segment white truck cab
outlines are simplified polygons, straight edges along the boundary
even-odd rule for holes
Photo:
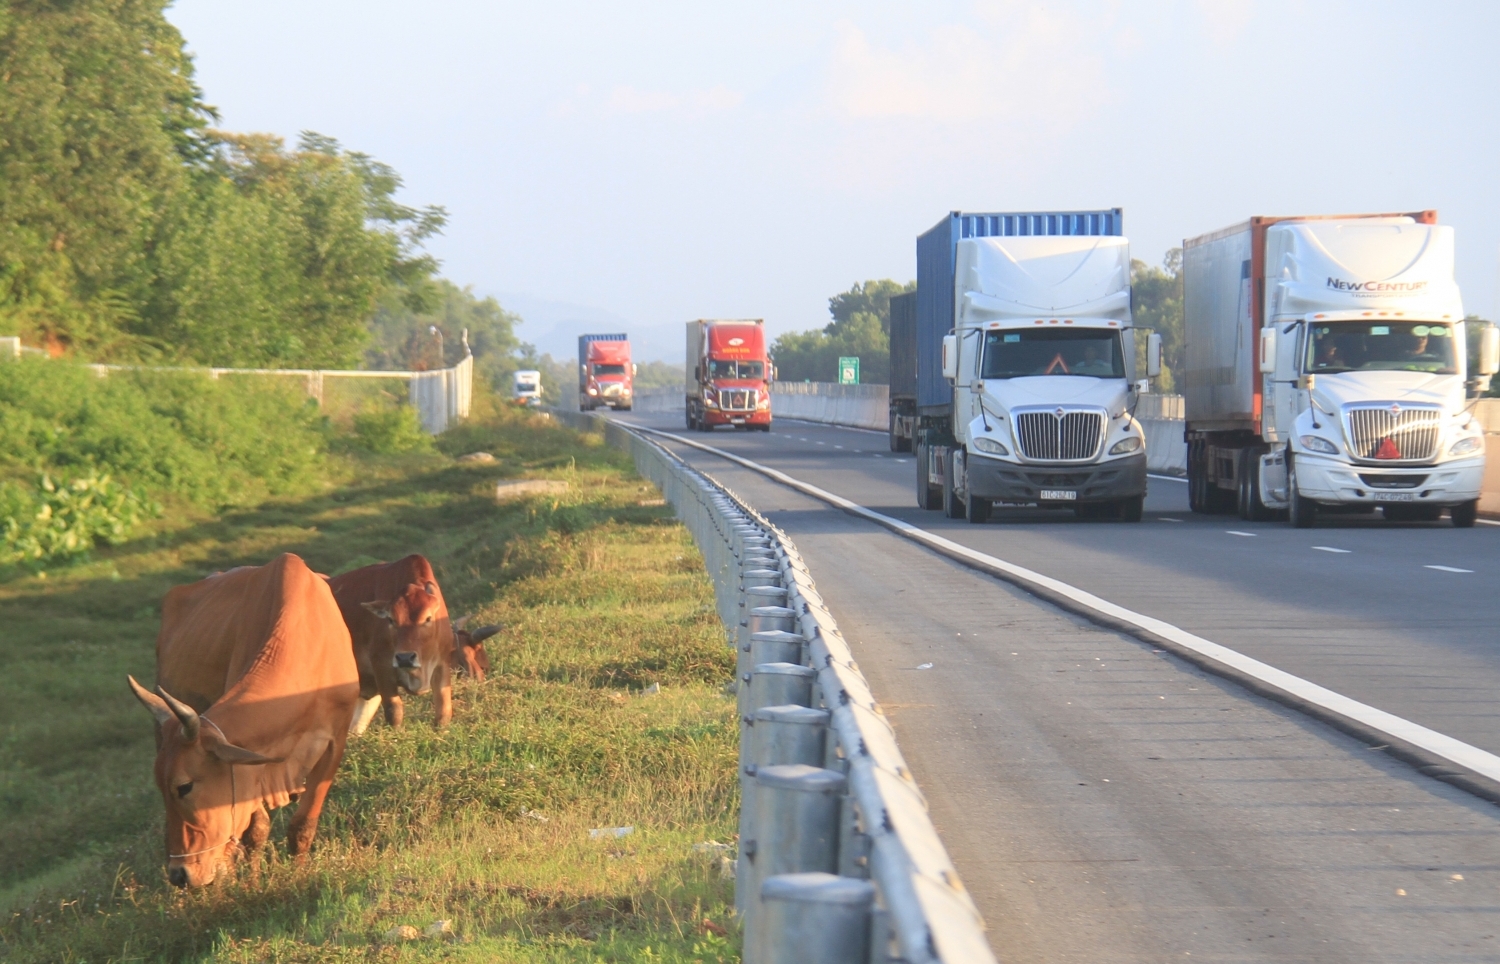
[[[1131,318],[1129,245],[1122,236],[977,237],[956,242],[954,281],[954,331],[943,339],[943,376],[953,383],[952,431],[955,442],[948,457],[945,509],[952,515],[983,522],[993,505],[1010,503],[1073,508],[1079,516],[1140,520],[1146,487],[1145,436],[1134,416],[1136,347]],[[1149,354],[1159,360],[1159,339],[1153,337]]]
[[[1392,521],[1435,520],[1446,510],[1458,527],[1474,525],[1484,466],[1485,438],[1470,401],[1481,393],[1497,366],[1500,343],[1492,326],[1479,338],[1480,358],[1468,359],[1463,306],[1453,275],[1453,231],[1426,212],[1414,215],[1279,220],[1190,242],[1185,259],[1185,317],[1189,342],[1187,382],[1190,488],[1198,511],[1224,511],[1233,503],[1244,518],[1265,518],[1283,509],[1296,527],[1312,526],[1321,512],[1381,510]],[[1253,330],[1254,371],[1245,370],[1254,396],[1237,397],[1239,367],[1227,355]],[[1243,285],[1230,284],[1235,260],[1242,262]],[[1237,407],[1246,409],[1245,429],[1233,428]]]

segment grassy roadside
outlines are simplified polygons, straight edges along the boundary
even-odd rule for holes
[[[617,452],[540,420],[494,411],[440,438],[438,453],[333,457],[323,491],[213,516],[178,505],[146,535],[78,567],[0,582],[0,609],[10,670],[0,682],[0,911],[0,961],[708,961],[737,959],[737,940],[728,936],[732,898],[716,848],[695,845],[731,839],[736,802],[734,709],[720,689],[733,670],[712,606],[712,592],[690,538]],[[122,683],[125,672],[150,677],[159,598],[168,586],[289,549],[328,573],[419,550],[434,560],[452,609],[508,626],[489,644],[497,675],[485,684],[460,684],[453,727],[439,734],[427,722],[425,700],[414,700],[403,731],[377,726],[350,746],[311,858],[297,865],[273,854],[259,874],[185,895],[166,886],[161,872],[161,804],[150,778],[151,726]],[[491,494],[497,477],[564,478],[570,491],[560,498],[496,504]],[[403,924],[420,930],[450,920],[451,936],[402,941],[391,933]],[[492,452],[497,465],[458,464],[451,456],[477,449]],[[591,839],[589,829],[626,826],[630,834]]]

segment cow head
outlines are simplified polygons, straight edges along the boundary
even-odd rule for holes
[[[166,808],[167,877],[177,887],[199,887],[213,882],[221,866],[235,859],[239,838],[246,831],[257,808],[248,800],[255,781],[244,777],[236,781],[234,766],[280,762],[229,743],[216,727],[160,687],[152,694],[131,677],[127,677],[134,695],[151,712],[159,725],[160,738],[154,774]]]
[[[432,675],[438,665],[454,647],[453,634],[444,601],[435,583],[428,581],[422,584],[411,583],[393,600],[363,602],[362,607],[386,623],[394,638],[392,664],[398,685],[412,694],[425,692],[429,688]]]
[[[490,661],[482,641],[498,634],[504,627],[500,625],[491,625],[472,630],[467,629],[466,625],[473,616],[466,615],[453,622],[455,645],[453,652],[453,664],[456,671],[469,675],[477,681],[483,681],[490,669]]]

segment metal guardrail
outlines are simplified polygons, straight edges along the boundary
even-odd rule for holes
[[[656,483],[699,545],[715,587],[717,609],[736,653],[742,723],[742,832],[736,903],[743,913],[746,962],[768,964],[782,961],[980,964],[994,963],[980,916],[939,838],[893,732],[794,543],[746,502],[639,431],[593,415],[553,409],[556,419],[580,430],[603,433],[608,444],[631,453],[640,474]]]

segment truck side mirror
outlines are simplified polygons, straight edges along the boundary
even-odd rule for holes
[[[638,375],[638,364],[632,362],[632,376]]]
[[[942,345],[942,374],[945,379],[955,380],[957,375],[958,356],[957,349],[957,336],[953,334],[943,336]]]
[[[1146,367],[1148,378],[1156,378],[1161,374],[1162,337],[1159,333],[1152,333],[1148,335]]]
[[[1491,376],[1500,371],[1500,329],[1493,325],[1489,325],[1481,333],[1479,351],[1479,356],[1476,367],[1477,374],[1484,376]]]
[[[1277,329],[1272,325],[1262,329],[1260,333],[1260,346],[1259,371],[1264,374],[1274,373],[1276,365],[1277,351]]]

